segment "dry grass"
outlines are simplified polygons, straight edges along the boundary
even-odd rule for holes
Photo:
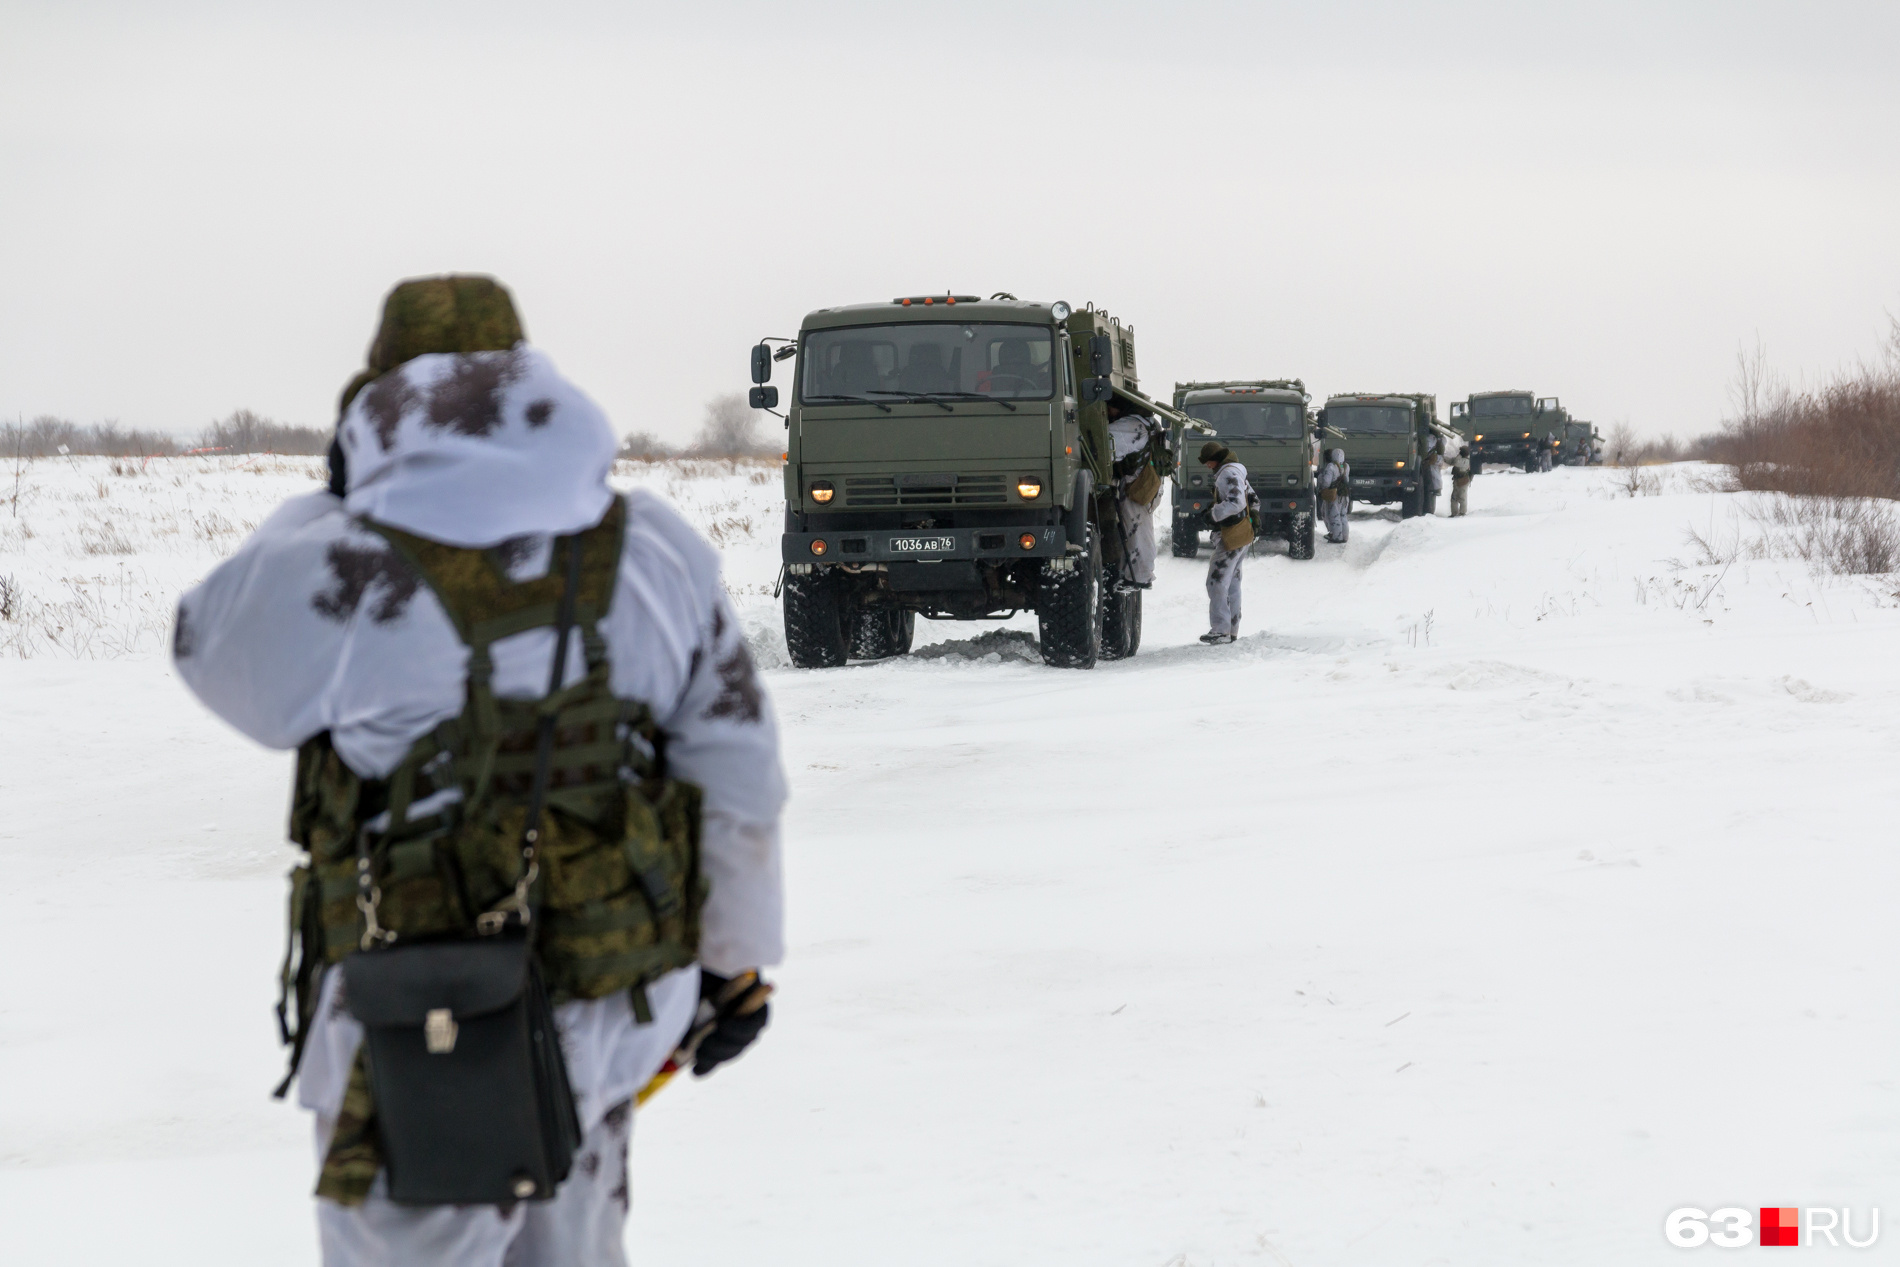
[[[1806,497],[1900,499],[1900,319],[1896,321],[1878,360],[1841,373],[1818,391],[1794,392],[1767,368],[1761,351],[1741,356],[1735,393],[1739,414],[1712,443],[1712,459],[1734,467],[1740,488]],[[1828,512],[1827,519],[1842,520],[1840,513]]]

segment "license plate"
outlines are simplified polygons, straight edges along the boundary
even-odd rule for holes
[[[890,538],[890,550],[894,553],[943,553],[955,550],[955,538],[944,536],[904,536]]]

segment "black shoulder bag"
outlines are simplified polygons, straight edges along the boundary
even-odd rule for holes
[[[362,949],[341,960],[348,1006],[365,1030],[368,1071],[391,1200],[405,1205],[496,1204],[550,1199],[569,1173],[581,1133],[553,1014],[533,951],[534,921],[528,895],[539,873],[535,858],[556,722],[551,709],[539,721],[536,760],[521,844],[521,873],[511,897],[479,917],[472,937],[394,945],[395,935],[377,924],[378,897],[365,833],[358,832],[358,903],[367,920]],[[569,539],[567,580],[560,603],[549,696],[562,688],[577,595],[582,552],[578,540]]]

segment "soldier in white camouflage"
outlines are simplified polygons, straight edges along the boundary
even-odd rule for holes
[[[682,1052],[688,1029],[704,1038],[684,1061],[700,1074],[741,1052],[768,1019],[757,971],[782,957],[779,819],[785,792],[774,717],[720,578],[719,556],[659,497],[608,487],[617,439],[600,411],[524,339],[507,292],[486,277],[408,281],[391,293],[367,369],[346,389],[331,488],[291,500],[179,604],[173,645],[179,677],[215,712],[262,745],[300,751],[292,836],[310,852],[293,885],[294,1007],[282,1010],[301,1104],[313,1113],[319,1162],[318,1230],[325,1267],[445,1263],[517,1267],[623,1263],[634,1095]],[[593,699],[620,723],[555,740],[573,777],[553,785],[534,921],[580,1135],[567,1177],[550,1193],[501,1205],[401,1205],[390,1197],[359,1022],[343,996],[339,963],[375,936],[374,913],[351,899],[349,840],[425,812],[451,823],[435,870],[384,873],[382,913],[404,938],[403,923],[487,908],[468,870],[460,899],[434,879],[480,844],[452,811],[504,777],[463,784],[461,762],[416,764],[425,746],[489,716],[518,717],[545,702],[555,629],[528,622],[470,642],[469,596],[548,590],[591,596],[559,699]],[[662,829],[692,857],[680,875],[651,870],[642,851]],[[643,825],[621,806],[660,806],[667,827]],[[568,583],[549,579],[555,557],[571,560]],[[660,800],[627,789],[665,786]]]

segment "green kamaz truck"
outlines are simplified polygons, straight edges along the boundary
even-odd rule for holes
[[[1558,464],[1573,466],[1602,464],[1602,438],[1592,423],[1573,419],[1563,423],[1561,431],[1554,436],[1553,461]]]
[[[1312,559],[1315,552],[1316,490],[1315,486],[1316,422],[1307,406],[1310,398],[1301,379],[1177,383],[1173,395],[1174,408],[1207,426],[1247,469],[1249,481],[1260,498],[1261,536],[1284,536],[1293,559]],[[1191,457],[1196,437],[1177,434],[1176,449],[1185,455],[1177,467],[1172,488],[1172,553],[1178,557],[1192,557],[1198,552],[1202,532],[1210,530],[1209,509],[1213,502],[1212,473]]]
[[[786,421],[783,611],[788,651],[795,666],[814,668],[908,653],[916,619],[983,620],[1036,612],[1042,658],[1051,666],[1079,668],[1135,654],[1140,642],[1142,593],[1117,587],[1122,552],[1105,403],[1116,396],[1172,424],[1184,419],[1139,392],[1133,330],[1097,308],[950,293],[822,309],[807,314],[796,340],[767,339],[752,349],[753,406],[768,409],[778,404],[777,388],[767,386],[774,362],[796,357]]]
[[[1515,465],[1526,472],[1550,470],[1569,417],[1557,398],[1535,398],[1531,391],[1507,390],[1473,394],[1468,400],[1451,405],[1451,425],[1471,442],[1473,474],[1480,473],[1486,463]]]
[[[1388,392],[1384,394],[1346,394],[1331,396],[1318,414],[1321,427],[1340,436],[1337,442],[1327,437],[1325,445],[1342,448],[1352,469],[1350,500],[1375,504],[1397,503],[1402,519],[1434,512],[1436,497],[1424,460],[1434,442],[1454,435],[1437,421],[1435,395]]]

